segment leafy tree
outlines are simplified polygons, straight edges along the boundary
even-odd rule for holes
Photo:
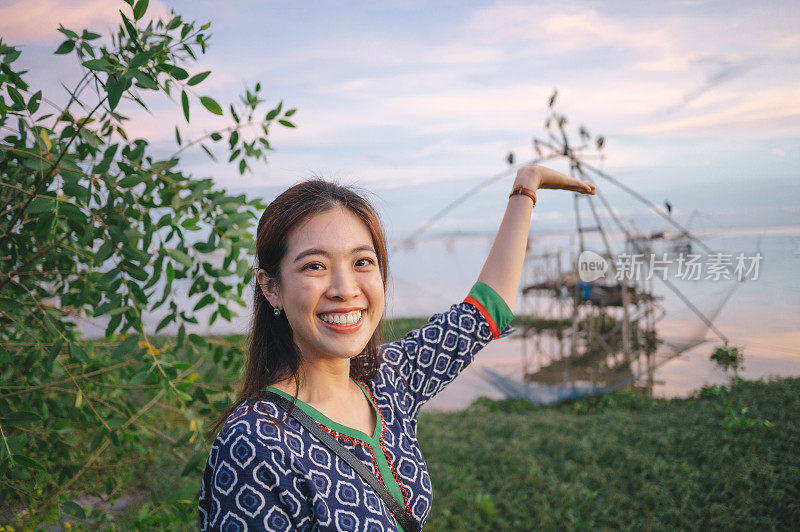
[[[188,142],[175,127],[177,151],[167,158],[153,158],[148,140],[128,138],[123,108],[144,107],[151,92],[162,92],[178,104],[186,121],[201,111],[223,116],[223,107],[199,88],[211,72],[190,72],[191,64],[207,49],[210,24],[198,25],[173,12],[166,18],[145,22],[148,0],[125,0],[118,30],[105,40],[97,33],[59,28],[65,39],[54,53],[75,55],[81,70],[62,107],[24,80],[24,72],[14,68],[21,50],[0,41],[0,384],[0,522],[42,523],[72,516],[100,521],[109,518],[96,508],[89,513],[71,498],[87,486],[97,486],[111,502],[126,490],[129,475],[118,477],[102,467],[121,457],[141,454],[158,441],[186,460],[184,474],[197,473],[207,455],[200,420],[215,416],[232,391],[227,385],[214,386],[217,371],[237,372],[243,352],[239,344],[188,333],[186,325],[200,324],[195,312],[213,309],[208,322],[234,318],[233,303],[243,306],[242,291],[252,278],[252,226],[264,204],[214,188],[212,179],[197,179],[179,170],[179,155],[189,147],[202,149],[213,158],[212,143],[220,143],[241,174],[251,170],[250,163],[267,160],[269,126],[275,122],[290,128],[293,110],[279,104],[264,114],[259,83],[228,108],[230,118],[219,129]],[[152,502],[136,526],[163,526],[171,520],[194,523],[195,495],[183,493]],[[88,341],[80,332],[77,318],[104,324],[105,337]],[[159,338],[145,332],[143,315],[160,317],[156,333],[171,325],[178,334]],[[157,412],[172,412],[183,418],[181,432],[166,433]],[[175,292],[177,280],[186,280],[190,302]]]
[[[738,379],[738,372],[743,366],[744,358],[744,354],[739,347],[728,346],[727,343],[723,346],[715,349],[710,356],[710,359],[714,362],[727,373],[732,370],[734,374],[732,380]]]

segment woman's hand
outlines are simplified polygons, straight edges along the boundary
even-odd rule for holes
[[[585,194],[596,194],[596,188],[594,184],[587,181],[576,179],[564,174],[546,167],[535,165],[521,167],[518,171],[514,182],[514,186],[520,184],[525,187],[533,190],[542,189],[559,189],[568,190]]]

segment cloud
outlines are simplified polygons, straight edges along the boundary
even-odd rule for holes
[[[767,61],[762,57],[760,58],[751,58],[740,61],[731,61],[723,58],[719,59],[709,59],[706,61],[719,64],[701,85],[683,95],[680,102],[655,113],[655,115],[664,114],[671,114],[682,109],[713,89],[723,84],[744,76]]]
[[[743,92],[739,96],[736,101],[719,110],[700,111],[690,116],[651,123],[631,128],[634,133],[649,135],[686,133],[697,134],[712,134],[745,132],[751,135],[762,136],[766,125],[768,135],[797,133],[797,120],[800,116],[800,102],[796,96],[800,91],[800,83],[788,86]]]
[[[65,37],[56,31],[60,25],[78,32],[83,29],[103,30],[120,22],[120,8],[129,15],[131,10],[121,2],[114,2],[106,0],[18,0],[3,5],[0,20],[0,33],[8,44],[26,44],[55,42]],[[159,2],[151,2],[146,17],[167,13],[167,9]]]

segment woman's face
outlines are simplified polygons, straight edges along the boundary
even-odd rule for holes
[[[324,358],[350,359],[363,351],[378,325],[384,311],[384,287],[371,235],[366,225],[349,209],[338,207],[312,217],[292,230],[288,235],[287,252],[280,264],[282,280],[276,292],[265,288],[265,294],[272,305],[283,309],[292,328],[294,340],[305,360]],[[258,279],[261,283],[264,272],[260,270]]]

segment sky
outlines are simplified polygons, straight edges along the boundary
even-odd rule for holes
[[[373,190],[391,232],[409,232],[451,198],[508,167],[504,157],[512,150],[520,161],[533,158],[532,137],[547,138],[544,123],[549,95],[557,88],[556,110],[568,117],[568,132],[577,144],[579,125],[605,138],[604,159],[589,161],[660,205],[667,198],[684,224],[701,216],[720,226],[799,224],[800,215],[800,5],[795,1],[725,1],[603,2],[583,0],[558,2],[462,1],[309,2],[152,0],[146,17],[165,15],[171,9],[200,23],[212,22],[210,48],[189,72],[213,71],[199,91],[228,103],[246,87],[261,81],[266,99],[299,109],[293,118],[297,129],[273,128],[270,163],[245,176],[196,152],[183,156],[184,167],[198,177],[212,176],[220,187],[270,199],[287,186],[315,174]],[[68,98],[58,81],[76,79],[76,58],[51,55],[61,41],[57,23],[73,29],[89,28],[105,35],[130,8],[120,0],[0,0],[0,33],[4,42],[22,46],[28,81],[40,85],[54,102]],[[175,151],[174,125],[183,123],[179,104],[162,95],[150,98],[150,114],[125,101],[120,106],[131,118],[129,136],[148,138],[157,154]],[[483,210],[492,223],[499,221],[514,176],[508,175],[441,223],[441,229],[481,229],[474,212]],[[537,206],[543,227],[556,230],[572,218],[570,201],[547,190]],[[195,103],[191,128],[180,125],[187,139],[225,124]],[[622,214],[634,216],[644,208],[601,178],[597,184]],[[552,167],[567,170],[561,160]]]

